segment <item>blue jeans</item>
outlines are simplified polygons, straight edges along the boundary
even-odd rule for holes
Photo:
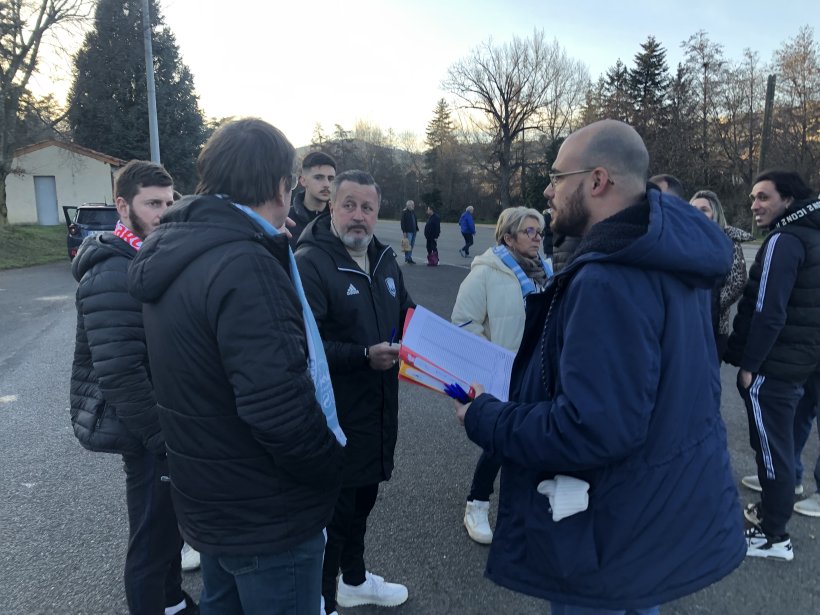
[[[325,543],[323,533],[319,532],[316,536],[282,553],[274,554],[217,556],[201,553],[201,564],[203,587],[200,604],[200,615],[318,615],[320,607],[322,561]]]
[[[622,610],[610,610],[562,604],[562,603],[551,602],[550,615],[660,615],[659,606],[644,609]]]
[[[412,252],[414,248],[417,232],[407,232],[406,235],[410,245],[410,251],[405,253],[405,261],[409,261],[412,260]]]

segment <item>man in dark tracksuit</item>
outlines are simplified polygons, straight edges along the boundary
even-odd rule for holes
[[[174,202],[172,177],[158,164],[136,160],[128,163],[117,176],[115,189],[117,210],[120,217],[114,232],[102,234],[84,241],[72,265],[72,273],[79,283],[76,295],[77,318],[76,339],[71,379],[71,419],[75,434],[83,446],[92,451],[122,454],[125,477],[129,530],[129,539],[124,568],[125,593],[130,615],[159,615],[165,612],[175,615],[190,615],[198,612],[197,606],[183,591],[181,585],[180,552],[182,541],[171,499],[164,435],[160,427],[158,406],[150,371],[144,333],[141,303],[128,294],[128,270],[144,240],[159,224],[160,215]]]
[[[326,613],[330,615],[338,606],[349,607],[367,604],[395,606],[404,602],[408,595],[406,586],[389,582],[365,569],[364,546],[367,519],[376,502],[379,483],[391,477],[398,425],[398,342],[407,309],[412,307],[394,251],[373,236],[380,203],[380,190],[371,176],[361,171],[346,171],[336,177],[331,187],[330,215],[320,216],[305,229],[298,244],[296,259],[306,296],[319,328],[327,356],[340,425],[347,436],[341,491],[327,533],[322,582]],[[342,575],[337,584],[337,574],[341,567]]]
[[[728,345],[726,361],[739,367],[738,388],[747,408],[751,444],[755,453],[762,494],[761,503],[747,506],[745,516],[752,526],[747,532],[747,556],[793,560],[792,544],[786,527],[792,512],[795,483],[793,426],[796,407],[804,393],[804,385],[814,372],[820,359],[820,202],[811,198],[814,193],[794,172],[767,171],[757,177],[750,196],[757,226],[772,229],[759,250],[749,273],[749,280],[740,301]]]

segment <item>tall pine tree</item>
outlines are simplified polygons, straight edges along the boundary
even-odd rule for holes
[[[94,24],[76,57],[74,81],[69,97],[69,120],[75,139],[79,144],[126,160],[134,158],[146,159],[150,157],[147,99],[141,0],[100,0],[95,13]],[[191,72],[181,60],[175,37],[165,25],[156,0],[150,0],[160,153],[163,164],[173,176],[178,189],[184,192],[191,191],[196,184],[195,160],[206,136],[205,122],[199,108]]]
[[[649,36],[645,42],[640,45],[642,50],[634,56],[634,66],[628,72],[628,82],[634,109],[633,124],[639,132],[654,132],[663,122],[664,108],[667,90],[670,83],[667,64],[665,59],[666,51],[653,36]]]

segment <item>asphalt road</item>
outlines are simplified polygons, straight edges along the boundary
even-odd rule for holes
[[[0,615],[69,614],[105,615],[127,613],[120,579],[127,537],[123,474],[118,456],[85,452],[76,442],[68,421],[68,388],[75,322],[73,295],[76,286],[66,261],[51,265],[0,272],[0,463]],[[455,420],[451,404],[440,396],[403,384],[400,390],[400,430],[394,478],[383,486],[369,526],[367,560],[370,570],[407,585],[411,596],[406,604],[390,611],[397,615],[498,614],[547,615],[547,604],[497,587],[482,577],[487,549],[469,540],[461,524],[464,502],[478,450],[469,442]],[[794,562],[747,561],[729,577],[699,593],[663,607],[665,615],[720,613],[751,615],[820,613],[818,577],[820,519],[795,516],[790,527],[795,547]],[[424,239],[420,236],[413,256],[420,264],[403,266],[406,283],[415,301],[447,317],[470,261],[457,254],[462,241],[456,225],[444,224],[439,247],[442,263],[437,269],[424,266]],[[735,369],[723,366],[723,414],[727,424],[736,478],[754,471],[753,457],[749,448],[745,414],[734,386]],[[396,222],[381,222],[378,236],[398,248],[400,235]],[[473,255],[492,244],[492,228],[480,227]],[[186,590],[197,596],[201,586],[198,572],[184,575]],[[365,607],[341,610],[342,614],[376,615],[385,609]],[[819,450],[813,436],[803,458],[811,468]],[[753,494],[741,489],[740,499],[751,502]]]

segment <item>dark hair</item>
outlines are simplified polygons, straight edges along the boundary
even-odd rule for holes
[[[301,167],[303,175],[306,170],[314,167],[327,165],[332,167],[335,171],[337,167],[334,159],[327,153],[319,151],[315,151],[307,154],[304,158]]]
[[[379,205],[381,201],[381,189],[370,174],[364,171],[358,170],[349,170],[337,175],[331,184],[330,190],[331,192],[331,201],[335,201],[336,192],[341,184],[345,181],[347,181],[367,186],[374,186],[377,193]]]
[[[682,199],[685,199],[685,189],[682,182],[674,176],[667,174],[658,174],[650,178],[649,182],[657,185],[661,182],[666,182],[668,189],[666,191]]]
[[[140,160],[131,160],[118,172],[115,182],[115,198],[120,197],[130,204],[141,188],[154,186],[161,187],[173,186],[173,180],[170,175],[162,165],[153,162]]]
[[[815,192],[809,187],[798,173],[792,171],[772,170],[766,170],[758,175],[754,180],[753,185],[763,181],[771,181],[775,186],[776,190],[780,195],[784,199],[791,197],[797,201],[803,200],[814,196]]]
[[[253,207],[275,199],[279,195],[281,179],[286,179],[290,182],[295,155],[293,146],[279,129],[260,119],[246,118],[223,124],[205,144],[197,160],[198,182],[196,193],[208,195],[225,194],[238,203]]]

